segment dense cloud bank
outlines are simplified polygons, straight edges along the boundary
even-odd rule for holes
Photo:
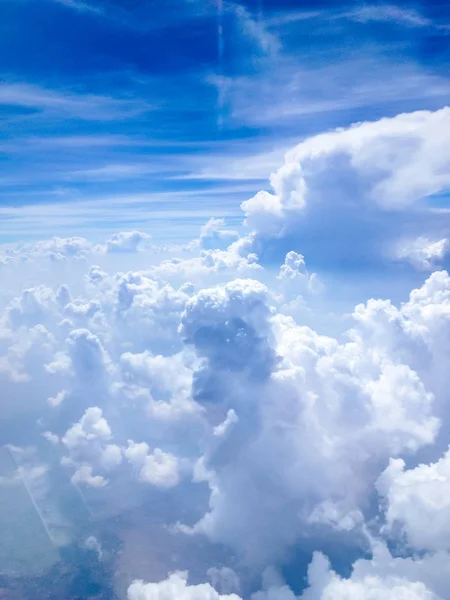
[[[449,437],[450,275],[444,270],[447,248],[448,211],[436,208],[429,196],[445,193],[450,181],[448,143],[449,110],[418,113],[362,124],[306,140],[288,154],[284,165],[271,178],[272,192],[263,191],[243,204],[247,231],[241,236],[213,218],[189,246],[157,248],[143,232],[118,233],[100,245],[78,238],[4,246],[0,257],[2,280],[0,335],[1,434],[37,502],[51,536],[71,519],[53,499],[53,488],[66,478],[96,515],[116,515],[149,502],[155,524],[180,542],[176,570],[165,564],[165,575],[153,581],[135,580],[128,588],[128,600],[251,600],[445,599],[450,587],[450,478]],[[349,304],[348,295],[361,298],[353,277],[356,263],[375,289],[379,278],[383,297]],[[395,277],[404,286],[391,299],[384,292]],[[16,484],[13,476],[1,476],[0,487]],[[210,549],[208,565],[203,551],[195,552],[206,543]],[[221,549],[220,565],[213,562],[216,547]],[[300,585],[292,572],[307,572]],[[194,564],[193,581],[187,571]]]

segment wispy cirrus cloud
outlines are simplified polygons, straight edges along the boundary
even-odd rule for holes
[[[380,22],[389,23],[411,27],[435,27],[439,28],[443,26],[424,15],[416,8],[405,6],[401,6],[394,4],[373,4],[367,3],[355,7],[350,10],[344,8],[340,8],[333,10],[301,10],[285,11],[269,15],[265,21],[266,25],[271,28],[275,28],[292,24],[324,18],[331,22],[335,21],[346,20],[352,21],[363,24],[373,22]]]
[[[69,235],[77,235],[80,231],[88,235],[95,231],[116,231],[118,222],[127,224],[127,227],[144,229],[151,234],[156,242],[165,243],[168,239],[187,242],[213,214],[229,218],[239,218],[241,211],[235,199],[248,197],[249,188],[241,185],[230,186],[224,185],[203,191],[188,191],[157,193],[85,196],[73,190],[67,190],[66,196],[58,196],[54,193],[48,192],[41,194],[39,203],[29,203],[29,199],[21,205],[5,203],[0,196],[0,236],[3,241],[10,239],[33,239],[40,236],[51,236],[56,231]]]
[[[433,21],[422,15],[419,11],[409,7],[403,7],[392,4],[381,4],[373,5],[367,4],[348,12],[344,12],[341,16],[360,22],[364,23],[372,21],[393,22],[413,27],[425,27],[433,25]]]
[[[447,78],[427,71],[412,63],[399,66],[391,63],[382,56],[376,56],[376,48],[372,56],[362,51],[360,56],[310,69],[306,63],[294,57],[284,57],[278,64],[276,70],[270,69],[261,72],[256,76],[240,76],[210,80],[210,84],[219,86],[225,96],[231,122],[261,127],[289,125],[309,116],[331,115],[338,112],[359,110],[377,105],[395,109],[407,102],[416,102],[419,107],[436,99],[446,100],[450,91],[450,86]]]
[[[147,160],[147,162],[131,163],[116,163],[103,165],[98,167],[81,169],[73,171],[67,174],[67,178],[75,180],[102,181],[112,181],[126,179],[132,179],[141,176],[152,175],[157,175],[164,172],[164,165],[159,162]],[[171,164],[166,164],[165,169],[170,172],[175,167]]]
[[[47,0],[49,1],[66,6],[74,10],[81,12],[88,12],[98,14],[104,14],[103,8],[99,6],[96,6],[92,4],[77,0]]]
[[[28,83],[10,83],[6,82],[0,84],[0,105],[4,106],[5,114],[8,106],[19,107],[42,113],[57,113],[66,117],[97,121],[103,121],[127,118],[142,114],[152,109],[146,101],[139,99],[117,98],[109,95],[84,94],[69,90],[51,89]]]

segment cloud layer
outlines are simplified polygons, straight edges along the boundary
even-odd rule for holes
[[[173,546],[179,548],[156,575],[149,566],[129,569],[128,600],[251,600],[445,599],[449,561],[449,450],[450,412],[447,405],[450,310],[450,277],[444,268],[447,248],[447,211],[433,206],[432,197],[447,192],[450,182],[447,146],[448,108],[440,111],[408,114],[308,138],[286,155],[285,162],[271,177],[272,192],[261,191],[242,205],[246,220],[241,235],[220,219],[211,219],[189,245],[157,247],[143,231],[121,232],[98,244],[79,237],[5,246],[1,250],[2,289],[0,331],[1,439],[15,458],[54,539],[77,539],[79,524],[55,518],[64,511],[64,500],[52,500],[62,482],[77,493],[90,514],[100,519],[136,510],[135,536],[154,528],[145,543],[155,543],[152,551],[168,557]],[[384,295],[363,301],[351,275],[355,263],[384,274],[369,280]],[[99,532],[81,532],[100,557],[109,551]],[[397,275],[402,288],[389,298],[383,293]],[[18,480],[2,474],[0,489]]]

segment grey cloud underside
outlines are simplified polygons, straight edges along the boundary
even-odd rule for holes
[[[247,229],[241,237],[220,219],[212,219],[188,246],[158,248],[141,232],[123,232],[98,245],[79,237],[3,247],[0,267],[3,277],[0,326],[1,436],[41,509],[47,529],[61,547],[79,534],[63,500],[53,501],[59,485],[74,493],[93,520],[134,514],[133,526],[123,531],[124,550],[119,561],[131,579],[120,584],[130,600],[291,600],[398,599],[445,600],[448,588],[450,503],[448,372],[450,312],[450,278],[445,269],[447,246],[447,212],[432,209],[430,196],[446,195],[450,180],[446,137],[441,134],[449,119],[447,109],[434,113],[415,113],[310,138],[291,151],[271,180],[272,192],[261,192],[243,204]],[[385,290],[398,274],[403,291],[392,299],[367,299],[341,312],[340,288],[330,281],[330,271],[359,298],[348,272],[364,268],[373,288]],[[109,552],[98,533],[83,529],[82,545],[101,557]],[[0,477],[0,491],[20,483],[8,472]],[[153,567],[139,561],[149,552]]]

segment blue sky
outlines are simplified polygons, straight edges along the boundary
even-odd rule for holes
[[[242,219],[240,203],[268,185],[268,175],[280,165],[283,153],[308,135],[363,120],[371,120],[419,109],[436,109],[448,103],[450,9],[447,2],[384,3],[340,2],[188,0],[145,1],[0,0],[0,104],[2,131],[0,146],[0,234],[2,241],[73,234],[104,238],[104,232],[136,228],[151,233],[156,241],[184,241],[193,237],[208,218],[217,215],[236,227]]]
[[[29,540],[26,517],[12,519],[21,531],[2,542],[2,490],[27,490],[50,542],[81,552],[93,550],[127,600],[207,600],[394,598],[448,600],[450,584],[450,412],[448,403],[450,340],[450,96],[449,64],[450,8],[448,2],[309,2],[277,0],[0,0],[0,382],[0,449],[5,443],[21,477],[0,471],[0,543],[24,570],[44,552]],[[79,518],[66,491],[72,484],[90,519]],[[171,570],[191,573],[187,583],[179,573],[165,581]],[[121,543],[110,542],[113,529]]]

